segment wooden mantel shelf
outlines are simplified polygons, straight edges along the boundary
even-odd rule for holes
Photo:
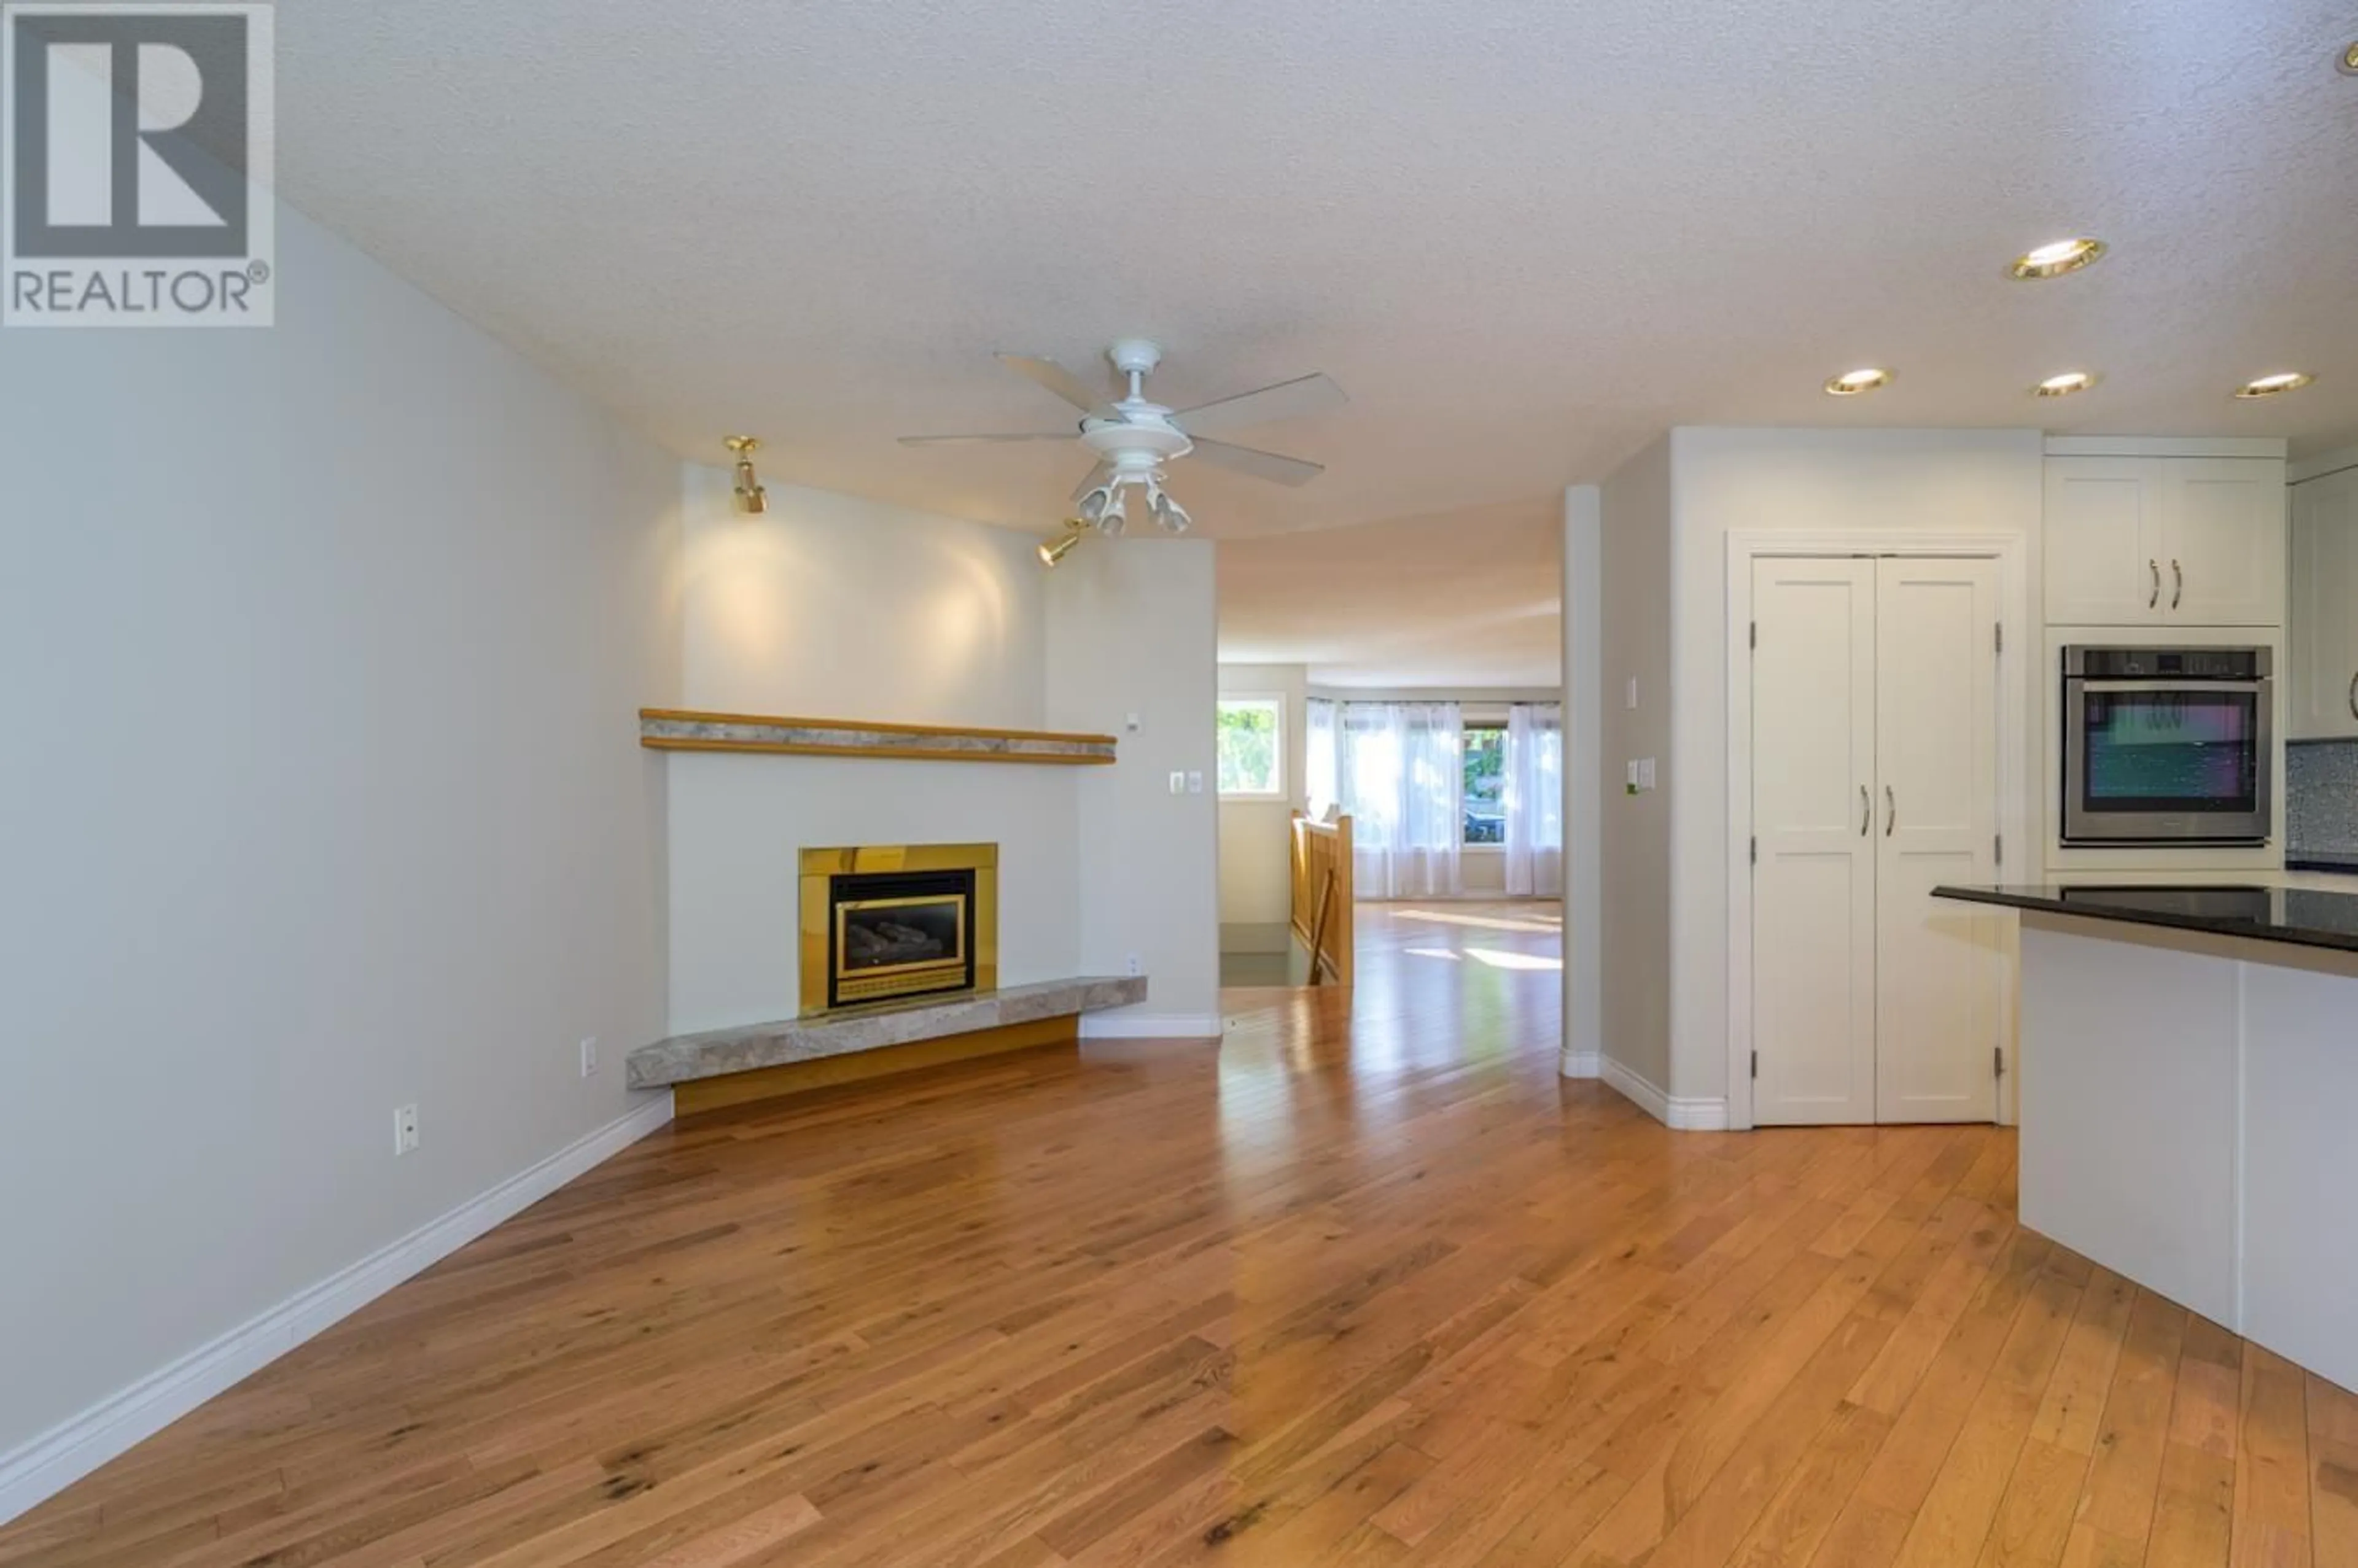
[[[641,709],[642,746],[650,750],[843,756],[886,759],[1102,766],[1116,762],[1116,738],[1101,735],[654,709]]]

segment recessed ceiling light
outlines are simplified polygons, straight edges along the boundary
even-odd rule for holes
[[[2047,377],[2032,389],[2038,396],[2050,398],[2065,396],[2090,389],[2101,379],[2094,372],[2071,371]]]
[[[2043,244],[2016,258],[2008,266],[2009,276],[2022,280],[2037,280],[2061,276],[2091,265],[2106,253],[2106,245],[2098,239],[2082,237],[2057,241]]]
[[[1888,384],[1894,378],[1894,373],[1887,369],[1873,367],[1861,367],[1830,378],[1824,384],[1824,392],[1836,396],[1855,396],[1878,389]]]
[[[2314,378],[2309,373],[2299,372],[2285,372],[2260,377],[2246,383],[2234,394],[2237,398],[2249,399],[2267,397],[2309,385]]]

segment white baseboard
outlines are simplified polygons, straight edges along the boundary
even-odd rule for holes
[[[1680,1098],[1669,1096],[1663,1089],[1616,1060],[1602,1058],[1600,1076],[1607,1084],[1655,1119],[1675,1130],[1720,1131],[1728,1129],[1727,1105],[1724,1098]]]
[[[1217,1039],[1225,1033],[1224,1022],[1219,1014],[1145,1014],[1125,1010],[1111,1012],[1084,1015],[1080,1021],[1080,1035],[1085,1039]]]
[[[1602,1076],[1602,1058],[1599,1053],[1576,1053],[1565,1052],[1560,1058],[1561,1076],[1569,1078],[1594,1079]]]
[[[666,1090],[497,1186],[319,1282],[5,1454],[0,1454],[0,1524],[18,1516],[285,1354],[673,1119],[673,1096]]]

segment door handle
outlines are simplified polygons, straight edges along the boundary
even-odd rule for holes
[[[1867,786],[1863,784],[1859,787],[1862,804],[1862,824],[1859,831],[1861,837],[1866,837],[1870,833],[1872,823],[1872,808],[1870,793]],[[2353,717],[2358,717],[2358,675],[2354,675],[2353,680]]]
[[[2151,576],[2151,587],[2148,602],[2148,610],[2158,608],[2160,592],[2160,579],[2158,560],[2149,559],[2148,566]]]
[[[2171,607],[2174,611],[2179,609],[2182,600],[2183,589],[2183,575],[2182,567],[2179,561],[2174,559],[2172,565],[2174,585],[2171,601]]]
[[[1886,784],[1884,792],[1886,795],[1887,812],[1886,832],[1887,838],[1891,838],[1896,831],[1897,816],[1896,797],[1892,786]]]

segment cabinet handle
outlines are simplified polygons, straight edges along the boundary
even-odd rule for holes
[[[2183,589],[2183,573],[2181,564],[2174,558],[2172,565],[2174,585],[2170,608],[2174,611],[2179,609],[2182,600]]]
[[[1887,784],[1885,790],[1887,811],[1886,832],[1887,839],[1896,832],[1897,817],[1896,796],[1891,786]]]
[[[1872,824],[1872,806],[1868,786],[1863,784],[1859,787],[1862,803],[1862,823],[1859,836],[1866,837],[1869,834]],[[2353,717],[2358,717],[2358,676],[2353,676]]]
[[[2148,610],[2158,608],[2160,592],[2160,579],[2158,560],[2149,559],[2148,565],[2151,575],[2151,589],[2149,594]]]
[[[2353,674],[2349,689],[2348,702],[2353,719],[2358,719],[2358,674]]]

